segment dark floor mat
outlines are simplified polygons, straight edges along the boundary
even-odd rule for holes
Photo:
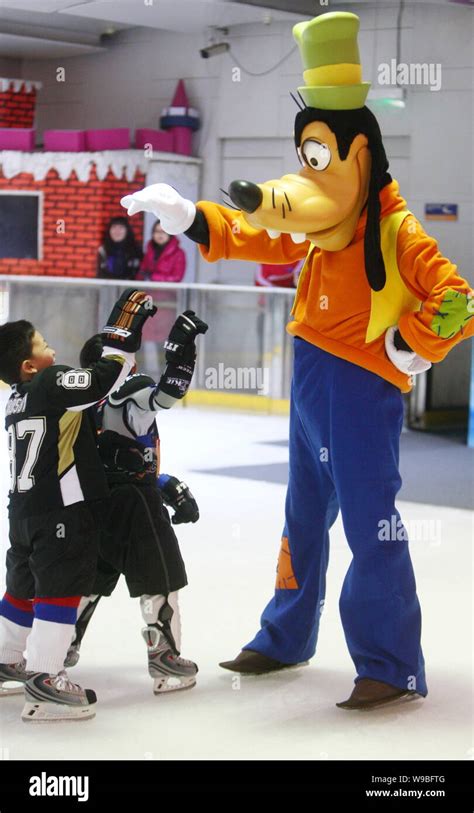
[[[403,483],[397,499],[411,502],[470,509],[474,508],[474,449],[467,448],[463,435],[438,435],[429,433],[408,431],[402,434],[400,452],[400,469]],[[286,462],[249,465],[198,470],[204,473],[282,484],[286,484],[288,477],[288,466]],[[273,442],[266,441],[265,445],[288,446],[288,441],[280,439]],[[257,445],[254,452],[258,458]]]

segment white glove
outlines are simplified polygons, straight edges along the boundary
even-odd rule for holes
[[[170,185],[163,183],[157,183],[122,198],[120,202],[127,210],[129,216],[141,211],[153,213],[159,218],[164,231],[172,235],[181,233],[187,230],[195,220],[196,208],[193,202],[184,198]]]
[[[414,351],[410,352],[402,350],[398,350],[395,346],[394,341],[394,335],[397,330],[397,325],[387,329],[385,336],[385,346],[386,352],[390,360],[398,370],[409,375],[416,375],[426,371],[432,366],[431,363],[420,356]]]

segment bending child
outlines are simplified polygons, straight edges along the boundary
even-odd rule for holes
[[[97,577],[92,592],[81,601],[75,635],[68,653],[67,666],[77,663],[81,641],[101,596],[111,596],[121,574],[125,575],[130,596],[140,598],[140,606],[146,626],[142,631],[148,649],[148,671],[154,682],[154,694],[189,688],[195,685],[198,668],[195,663],[180,657],[181,633],[177,591],[187,584],[185,568],[165,503],[176,509],[174,522],[197,521],[199,514],[195,501],[186,485],[167,475],[158,478],[157,450],[159,439],[156,416],[161,409],[168,409],[186,394],[193,374],[196,356],[195,337],[208,327],[190,310],[178,317],[165,344],[167,367],[158,384],[149,376],[133,372],[120,387],[94,408],[98,432],[98,446],[112,496],[104,502]],[[98,334],[87,341],[81,352],[81,365],[93,365],[102,352],[102,338]]]

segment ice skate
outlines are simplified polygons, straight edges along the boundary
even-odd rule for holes
[[[26,663],[22,658],[19,662],[12,664],[0,664],[0,696],[16,695],[24,693],[24,684],[34,673],[25,669]]]
[[[284,663],[266,656],[258,652],[251,650],[242,650],[234,660],[218,663],[223,668],[238,673],[252,675],[262,675],[297,667],[307,665],[308,661],[292,664]]]
[[[149,625],[142,630],[142,634],[147,645],[148,651],[148,669],[150,676],[154,679],[153,694],[159,694],[191,688],[196,684],[197,665],[193,662],[180,657],[174,652],[165,636],[161,634],[155,626]]]
[[[355,685],[351,695],[347,700],[336,704],[340,708],[350,710],[369,710],[390,704],[412,700],[423,697],[414,690],[405,690],[387,683],[367,678],[362,678]]]
[[[69,679],[67,674],[64,670],[55,675],[50,675],[46,673],[34,673],[25,684],[25,703],[21,717],[26,722],[47,722],[73,720],[78,721],[93,718],[95,714],[96,693],[90,689],[84,689]]]

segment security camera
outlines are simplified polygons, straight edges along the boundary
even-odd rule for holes
[[[206,59],[229,51],[230,47],[228,43],[224,42],[212,44],[200,50],[200,54],[202,58]]]
[[[117,33],[116,29],[112,28],[107,28],[100,34],[99,41],[101,45],[107,45],[113,41]]]

